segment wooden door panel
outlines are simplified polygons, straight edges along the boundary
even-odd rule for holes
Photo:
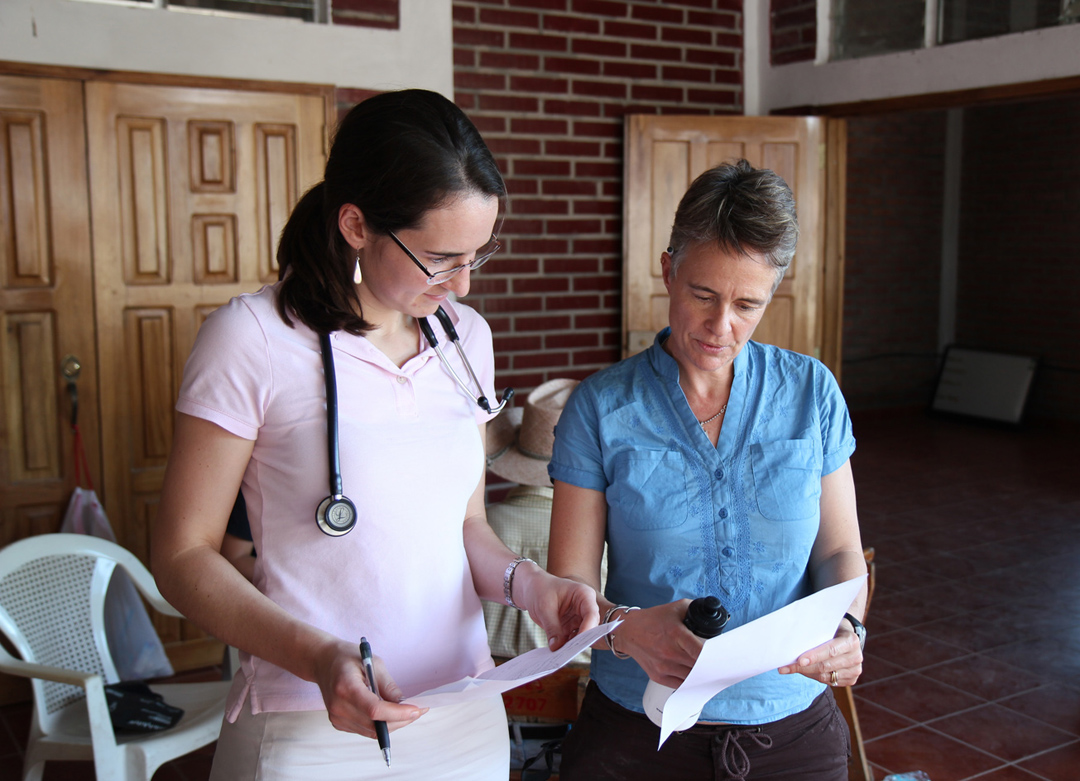
[[[90,242],[82,89],[79,81],[0,76],[0,547],[28,536],[57,532],[75,482],[70,398],[59,368],[64,356],[75,355],[82,366],[78,380],[79,419],[91,476],[96,483],[100,475]],[[0,704],[30,699],[26,680],[0,674]]]
[[[198,329],[208,313],[241,292],[252,291],[277,278],[276,247],[279,234],[302,191],[322,177],[326,111],[323,98],[270,93],[93,82],[87,84],[87,132],[93,212],[97,327],[103,372],[109,386],[102,405],[104,459],[109,465],[103,497],[120,542],[145,561],[149,554],[149,535],[171,442],[175,403],[184,365]],[[203,634],[184,622],[161,618],[157,628],[165,641],[197,645]]]
[[[129,463],[133,476],[133,487],[137,494],[158,489],[159,470],[165,465],[172,443],[173,408],[178,381],[174,375],[172,312],[167,308],[130,308],[125,308],[123,329],[127,351],[125,366],[127,373],[121,380],[133,390],[131,415],[133,430]]]
[[[187,123],[189,150],[189,179],[192,192],[209,192],[234,193],[236,189],[233,140],[235,135],[234,123],[226,121],[192,120]]]
[[[158,119],[121,117],[116,120],[116,144],[118,152],[119,213],[120,219],[119,232],[122,254],[123,283],[127,286],[165,284],[169,283],[168,252],[168,190],[165,142],[166,130],[164,122]]]
[[[15,111],[0,112],[0,123],[5,141],[5,153],[2,158],[4,188],[0,195],[0,210],[5,220],[4,242],[0,249],[7,272],[5,281],[11,288],[32,288],[50,285],[52,281],[48,227],[48,203],[45,165],[44,111]]]
[[[276,254],[277,240],[286,223],[297,198],[296,163],[296,127],[288,125],[260,124],[255,126],[255,135],[257,195],[256,215],[259,232],[258,273],[261,280],[265,282],[276,280],[278,273]]]
[[[53,312],[4,312],[3,320],[5,367],[5,395],[10,434],[8,454],[9,476],[13,484],[62,479],[62,467],[56,387],[54,380],[55,368],[59,363],[55,350]]]
[[[746,157],[754,166],[773,169],[787,181],[796,195],[801,232],[797,253],[753,338],[812,355],[822,355],[821,303],[824,234],[822,203],[825,197],[823,120],[816,118],[772,117],[689,117],[647,115],[627,117],[624,236],[624,354],[628,355],[650,346],[656,332],[667,325],[667,296],[661,275],[660,254],[666,249],[677,204],[696,175],[720,163]]]
[[[70,396],[59,368],[64,356],[75,355],[82,367],[78,380],[79,419],[92,477],[99,475],[96,379],[89,219],[81,84],[77,81],[0,76],[0,546],[33,534],[56,532],[75,481]]]
[[[239,272],[237,260],[236,229],[236,216],[231,214],[192,214],[192,243],[194,282],[201,285],[239,282]]]

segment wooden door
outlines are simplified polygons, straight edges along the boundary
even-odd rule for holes
[[[70,395],[60,370],[63,359],[70,355],[82,365],[77,382],[79,422],[94,484],[99,480],[97,401],[97,367],[94,343],[91,250],[81,82],[69,80],[0,76],[0,320],[0,375],[0,546],[33,534],[57,531],[75,480]]]
[[[92,276],[82,91],[80,81],[0,76],[0,355],[0,547],[27,536],[58,531],[70,494],[76,484],[70,395],[60,369],[66,356],[81,364],[77,382],[78,419],[93,484],[100,480],[97,399],[97,367],[93,326]],[[31,688],[25,679],[0,674],[0,704],[29,700]]]
[[[668,300],[661,273],[660,256],[667,246],[678,202],[696,175],[722,162],[744,158],[757,167],[770,168],[783,177],[795,193],[801,233],[796,255],[755,333],[754,339],[822,358],[839,377],[839,315],[831,309],[842,305],[842,248],[836,243],[844,232],[835,230],[835,220],[842,226],[843,204],[837,190],[844,178],[839,156],[827,167],[827,141],[842,143],[842,121],[808,117],[717,117],[634,115],[627,117],[624,213],[624,357],[651,346],[655,333],[667,325]],[[831,308],[827,319],[825,302]],[[826,123],[837,123],[830,131]]]
[[[239,294],[277,279],[276,247],[281,228],[302,192],[321,178],[324,165],[326,111],[323,97],[261,92],[90,82],[85,86],[97,310],[96,326],[101,364],[101,406],[105,504],[120,543],[147,561],[151,528],[173,431],[174,405],[184,366],[199,325],[210,311]],[[180,666],[221,660],[199,656],[219,652],[217,643],[199,643],[200,633],[189,625],[169,619],[158,625],[164,641],[188,645],[188,659],[175,647],[169,653]]]

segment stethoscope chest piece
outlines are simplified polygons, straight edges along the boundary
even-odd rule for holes
[[[357,523],[357,511],[352,501],[343,496],[328,496],[318,506],[316,516],[317,524],[322,532],[331,536],[341,536],[351,531]]]

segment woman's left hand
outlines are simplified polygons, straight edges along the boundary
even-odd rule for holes
[[[790,674],[797,673],[830,686],[850,686],[856,683],[862,671],[863,656],[859,640],[846,621],[842,622],[833,639],[800,655],[795,664],[778,668],[780,674]]]
[[[530,618],[546,632],[550,650],[557,650],[575,636],[599,624],[599,611],[594,588],[576,581],[552,575],[532,562],[523,562],[518,566],[513,583],[513,598],[516,604],[528,611]]]

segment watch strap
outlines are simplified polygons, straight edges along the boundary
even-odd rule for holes
[[[849,613],[845,613],[843,618],[849,621],[852,626],[853,630],[860,642],[860,646],[861,650],[865,650],[866,638],[866,629],[862,622]]]

